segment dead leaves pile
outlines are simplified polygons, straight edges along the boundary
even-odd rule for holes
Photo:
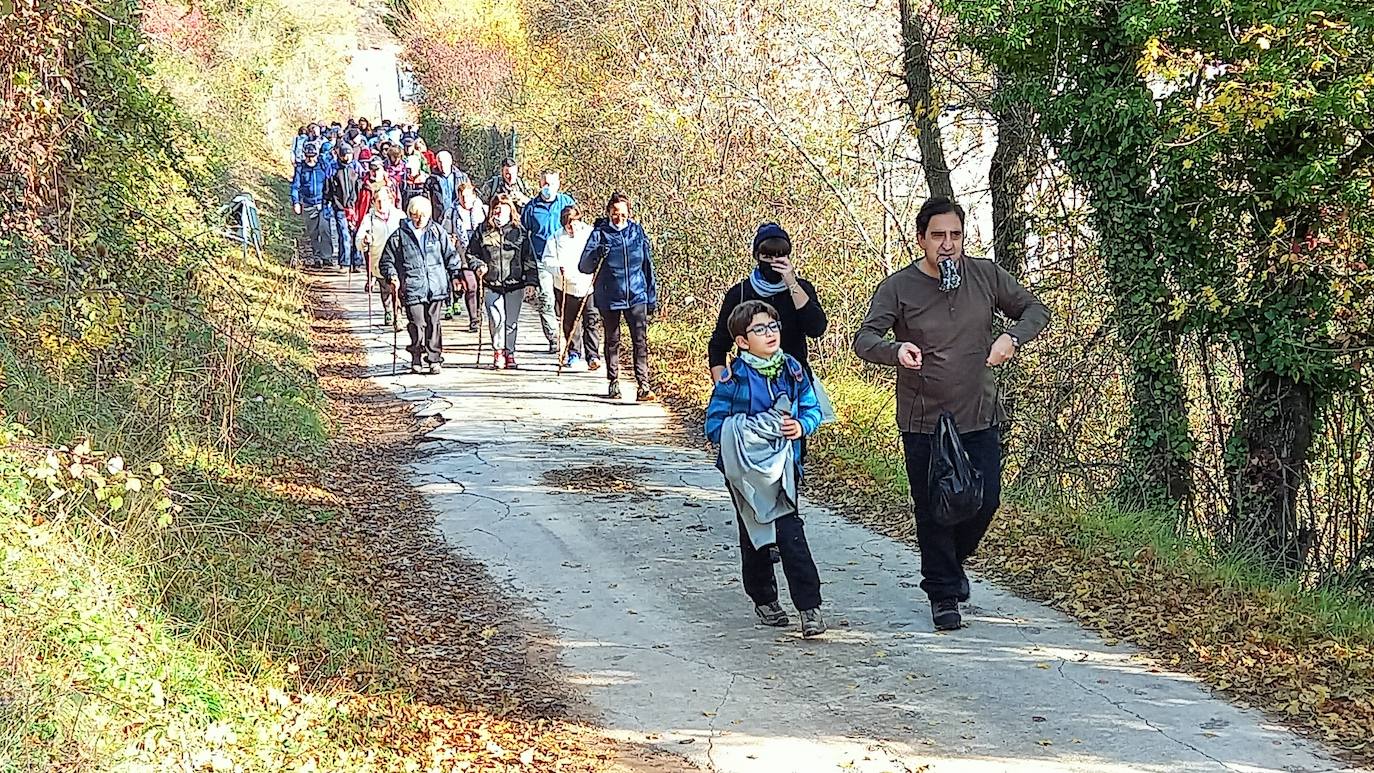
[[[1113,549],[1105,539],[1081,540],[1083,526],[1065,516],[1003,508],[981,547],[975,567],[1008,588],[1070,614],[1108,641],[1125,640],[1140,646],[1166,666],[1195,675],[1239,705],[1264,710],[1295,729],[1325,741],[1359,762],[1374,762],[1374,641],[1338,641],[1326,635],[1320,622],[1303,615],[1280,593],[1258,593],[1232,587],[1210,578],[1202,565],[1189,570],[1163,563],[1150,555]],[[807,494],[882,534],[915,545],[914,522],[906,493],[874,479],[853,457],[873,450],[835,447],[824,435],[813,447],[807,470]],[[689,424],[699,425],[708,394],[693,368],[660,366],[654,374],[659,391]],[[673,355],[660,351],[661,361],[670,362]]]
[[[647,498],[640,479],[649,471],[642,466],[614,464],[610,465],[591,465],[549,470],[542,474],[541,481],[544,486],[567,491],[596,494],[637,495],[643,498]]]

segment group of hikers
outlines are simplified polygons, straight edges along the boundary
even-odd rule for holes
[[[357,271],[365,256],[369,283],[407,314],[412,371],[437,374],[443,366],[441,322],[445,314],[465,311],[477,332],[478,296],[484,295],[495,369],[514,369],[520,309],[535,301],[550,353],[560,353],[562,366],[606,367],[609,398],[618,399],[621,319],[630,327],[638,401],[656,400],[649,383],[647,329],[658,300],[649,240],[624,194],[611,194],[602,217],[588,226],[574,197],[562,192],[556,170],[541,171],[538,191],[528,195],[512,159],[479,191],[443,151],[431,163],[413,127],[373,126],[361,118],[344,125],[304,127],[291,198],[311,235],[331,221],[322,208],[331,206],[341,239],[332,253],[318,246],[310,262]],[[880,282],[852,344],[861,360],[896,368],[896,415],[916,518],[923,582],[936,630],[958,630],[971,588],[963,565],[977,548],[1000,504],[1004,413],[993,370],[1009,361],[1049,325],[1049,310],[996,262],[964,255],[964,211],[948,197],[925,201],[915,220],[920,258]],[[780,601],[774,565],[780,563],[806,638],[825,632],[819,571],[810,551],[798,505],[809,437],[835,415],[810,362],[808,341],[825,335],[829,322],[814,285],[797,275],[790,234],[777,223],[764,223],[755,231],[749,275],[725,292],[707,349],[712,387],[704,433],[719,449],[716,461],[737,514],[743,586],[762,625],[791,625]],[[357,177],[354,143],[367,152],[368,174]],[[998,312],[1013,322],[1003,333],[996,328]],[[465,301],[450,311],[451,287]],[[403,168],[394,176],[384,156]]]
[[[411,369],[413,373],[440,373],[444,363],[441,321],[466,314],[469,332],[480,331],[479,308],[486,313],[494,370],[518,369],[517,348],[522,306],[534,302],[550,354],[559,354],[561,367],[600,371],[604,362],[610,399],[621,399],[620,358],[622,319],[630,332],[637,402],[657,401],[649,382],[648,325],[658,303],[649,237],[632,216],[632,201],[622,193],[611,194],[601,217],[588,224],[576,199],[561,190],[559,172],[548,168],[539,173],[539,188],[529,193],[516,160],[505,158],[498,172],[479,189],[446,150],[431,152],[412,126],[398,126],[386,121],[374,127],[364,117],[326,127],[314,123],[301,129],[291,151],[296,164],[290,192],[294,211],[304,219],[308,266],[337,266],[339,271],[368,271],[364,291],[380,294],[384,324],[398,326],[402,312],[407,320]]]

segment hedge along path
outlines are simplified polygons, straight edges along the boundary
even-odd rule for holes
[[[586,719],[589,714],[569,688],[521,603],[502,592],[481,565],[454,554],[434,528],[434,513],[420,493],[406,481],[403,465],[423,454],[423,436],[430,423],[418,421],[410,406],[369,382],[358,342],[348,331],[339,311],[314,287],[311,334],[318,357],[319,381],[329,401],[332,436],[325,470],[297,470],[297,481],[283,481],[284,487],[315,488],[315,498],[329,507],[309,549],[337,554],[383,618],[396,663],[376,674],[355,676],[357,683],[370,684],[349,708],[370,720],[371,731],[355,741],[418,762],[420,769],[503,770],[635,773],[672,773],[682,770],[679,761],[608,739]]]
[[[1197,558],[1183,565],[1161,559],[1151,547],[1119,544],[1103,530],[1071,515],[1003,504],[972,563],[985,576],[1015,592],[1069,614],[1112,646],[1122,640],[1143,647],[1160,665],[1192,674],[1240,707],[1261,709],[1284,726],[1331,745],[1352,763],[1374,768],[1374,644],[1360,637],[1331,635],[1326,622],[1297,608],[1289,593],[1250,590],[1222,580]],[[854,459],[873,453],[872,447],[836,447],[833,433],[810,446],[807,493],[853,520],[915,547],[916,531],[905,493],[878,479]],[[701,424],[708,386],[703,386],[704,360],[679,342],[691,337],[679,331],[655,338],[654,383],[659,392],[689,424]],[[679,364],[700,359],[700,369]]]

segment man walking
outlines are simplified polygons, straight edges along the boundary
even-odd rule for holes
[[[974,553],[1000,503],[1002,456],[999,425],[1006,421],[992,370],[1012,359],[1020,348],[1041,333],[1050,320],[1049,311],[1037,298],[993,261],[965,257],[963,249],[964,210],[945,196],[928,200],[917,214],[917,240],[924,257],[885,279],[878,287],[853,344],[855,353],[865,361],[897,367],[897,425],[901,432],[921,554],[922,587],[931,602],[933,623],[939,631],[962,627],[959,603],[968,600],[970,591],[963,563]],[[936,523],[931,512],[929,473],[935,425],[944,411],[952,413],[969,460],[983,477],[982,507],[975,513],[964,513],[954,526]],[[994,336],[994,308],[1015,322],[1005,334]],[[896,340],[884,340],[890,330]]]
[[[340,271],[349,270],[356,273],[361,270],[362,260],[354,245],[353,231],[360,217],[356,209],[361,183],[357,169],[352,160],[353,151],[348,144],[340,144],[336,149],[338,164],[326,182],[326,199],[332,208],[337,247],[337,263]]]
[[[513,203],[518,210],[522,209],[532,198],[526,192],[524,183],[519,179],[519,168],[517,162],[512,158],[505,158],[502,163],[499,173],[491,178],[483,187],[482,192],[484,201],[489,203],[494,196],[505,194],[510,196]]]
[[[561,349],[561,327],[554,301],[555,276],[557,268],[546,264],[543,257],[547,243],[562,228],[561,219],[562,212],[569,206],[575,206],[575,199],[560,190],[560,173],[551,169],[545,169],[540,176],[541,188],[539,194],[525,205],[521,215],[523,227],[528,231],[533,251],[539,265],[539,283],[537,291],[537,300],[543,332],[549,343],[549,353],[558,353]]]
[[[313,142],[305,144],[302,163],[296,165],[290,192],[294,213],[303,217],[305,235],[308,247],[306,262],[309,267],[319,267],[332,259],[332,248],[329,225],[324,221],[323,211],[325,203],[324,190],[327,176],[323,167],[319,162],[319,146]]]

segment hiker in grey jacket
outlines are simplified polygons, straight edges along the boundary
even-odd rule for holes
[[[395,286],[399,278],[398,300],[405,310],[408,321],[412,373],[424,373],[426,363],[430,374],[440,373],[443,361],[441,315],[451,296],[452,282],[461,269],[459,254],[451,239],[441,226],[432,220],[432,206],[426,197],[414,197],[406,207],[408,218],[388,239],[379,262],[379,272],[389,287]]]

